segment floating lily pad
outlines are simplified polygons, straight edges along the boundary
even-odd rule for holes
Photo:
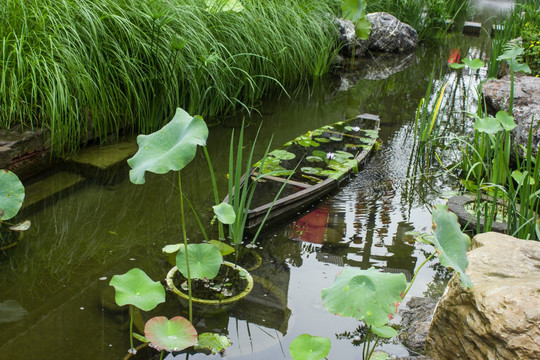
[[[110,285],[115,288],[115,300],[117,304],[121,306],[129,304],[133,305],[142,310],[149,311],[155,308],[160,303],[165,302],[165,290],[160,282],[154,281],[142,270],[138,268],[134,268],[122,275],[114,275],[110,281]]]
[[[306,159],[306,161],[311,162],[322,162],[325,161],[321,158],[317,156],[307,156]]]
[[[199,335],[198,343],[195,346],[195,350],[207,350],[214,354],[222,351],[233,344],[227,336],[225,336],[215,333],[203,333]]]
[[[23,318],[24,316],[28,315],[28,311],[23,308],[20,303],[15,300],[6,300],[0,304],[0,323],[16,322]]]
[[[30,220],[26,220],[20,223],[9,227],[10,230],[15,231],[24,231],[28,230],[31,226],[31,222]]]
[[[203,243],[199,244],[188,244],[188,253],[190,272],[191,278],[195,278],[202,279],[206,278],[211,279],[216,276],[223,261],[223,258],[218,248],[211,244],[206,244]],[[178,253],[176,257],[176,264],[178,269],[184,277],[188,278],[187,270],[185,250],[184,246]]]
[[[167,245],[162,248],[162,252],[169,254],[172,254],[178,252],[180,248],[184,246],[184,244],[170,244],[172,245]]]
[[[363,131],[366,135],[367,136],[373,139],[376,139],[378,136],[378,130],[364,129]]]
[[[319,174],[322,170],[322,168],[306,167],[302,167],[301,170],[303,172],[310,175],[315,175]]]
[[[309,334],[302,334],[295,338],[291,343],[289,349],[291,356],[293,360],[320,360],[326,358],[329,352],[331,347],[331,343],[330,339],[323,337],[313,336]]]
[[[0,170],[0,221],[8,220],[14,217],[19,211],[23,203],[25,196],[25,190],[23,185],[17,176],[17,175],[10,171],[6,170]]]
[[[374,139],[370,138],[360,138],[360,141],[364,143],[365,144],[372,144],[374,143]]]
[[[327,153],[325,151],[319,150],[314,150],[312,153],[312,155],[320,158],[323,160],[326,158]]]
[[[336,156],[337,156],[341,158],[348,159],[354,158],[354,155],[350,153],[345,151],[338,150],[335,152]]]
[[[342,141],[342,138],[341,137],[337,137],[333,136],[328,138],[333,141],[338,142]]]
[[[368,325],[379,327],[383,326],[387,324],[391,316],[395,315],[396,311],[396,304],[402,300],[401,295],[407,286],[407,282],[404,274],[395,274],[379,272],[373,267],[367,270],[361,270],[356,268],[346,267],[342,273],[337,276],[333,285],[329,288],[322,290],[323,306],[330,312],[343,316],[352,317],[358,320],[362,320]]]
[[[290,160],[295,158],[297,156],[296,155],[292,153],[285,150],[280,149],[274,150],[268,154],[278,159],[283,160]]]
[[[159,317],[154,317],[147,321],[144,328],[145,337],[150,342],[150,346],[158,350],[173,351],[180,351],[196,344],[197,340],[197,331],[188,320],[180,316],[173,317],[170,320],[163,316],[157,316]]]
[[[172,170],[179,171],[192,161],[196,153],[197,145],[205,146],[208,135],[208,129],[203,119],[199,116],[192,116],[182,109],[178,108],[175,115],[171,121],[161,129],[149,135],[139,135],[137,138],[139,149],[135,155],[127,161],[131,169],[129,173],[131,182],[135,184],[144,184],[145,180],[144,176],[146,171],[152,172],[158,174],[163,174]]]
[[[315,137],[314,140],[320,143],[326,143],[330,142],[330,139],[321,137]]]

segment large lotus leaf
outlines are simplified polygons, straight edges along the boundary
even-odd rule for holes
[[[145,325],[144,330],[146,339],[150,341],[150,346],[158,350],[175,351],[180,351],[196,344],[197,340],[197,331],[188,320],[180,316],[173,317],[170,320],[163,316],[152,317]]]
[[[393,328],[389,326],[383,326],[379,327],[373,326],[370,328],[372,332],[380,337],[385,338],[392,338],[398,335],[398,331]]]
[[[216,247],[220,252],[222,255],[223,256],[224,256],[228,255],[234,252],[235,250],[233,247],[223,242],[216,240],[210,240],[209,243]]]
[[[214,206],[213,207],[214,213],[219,221],[224,224],[232,224],[235,222],[236,216],[234,209],[231,205],[226,202],[223,202],[219,204]]]
[[[205,146],[208,135],[208,129],[203,119],[198,116],[193,117],[181,108],[178,108],[175,115],[171,121],[161,129],[149,135],[138,135],[137,140],[139,150],[132,158],[128,159],[128,163],[132,169],[130,172],[130,181],[136,184],[144,184],[145,180],[144,176],[146,171],[148,171],[158,174],[163,174],[172,170],[177,171],[183,169],[186,165],[192,161],[196,153],[197,145]]]
[[[10,171],[6,170],[0,170],[0,220],[8,220],[14,217],[20,209],[23,203],[25,195],[25,190],[23,185],[17,176],[17,175]]]
[[[142,310],[149,311],[153,309],[159,304],[165,302],[165,290],[163,286],[160,282],[154,281],[142,270],[138,268],[133,268],[124,274],[113,276],[109,284],[115,288],[115,300],[117,304],[121,306],[129,304],[133,305]]]
[[[295,338],[291,343],[289,349],[291,356],[293,360],[318,360],[326,358],[329,352],[331,347],[331,343],[330,339],[323,337],[314,336],[307,334],[302,334]]]
[[[368,18],[365,15],[354,21],[355,31],[355,33],[359,39],[365,40],[369,39],[369,36],[371,32],[371,24]]]
[[[434,225],[433,237],[434,246],[439,255],[439,260],[442,265],[451,268],[459,273],[463,288],[472,288],[473,284],[465,273],[468,263],[466,252],[469,247],[471,242],[469,237],[461,231],[457,217],[454,213],[450,212],[448,206],[444,205],[436,205],[432,214],[432,218]]]
[[[211,279],[215,277],[218,273],[223,260],[220,250],[215,246],[211,244],[202,243],[200,244],[188,244],[188,258],[191,278],[195,278],[202,279],[206,278]],[[176,264],[178,269],[184,277],[188,278],[185,250],[185,246],[179,250],[179,251],[176,257]]]
[[[387,324],[389,320],[396,312],[396,304],[402,300],[401,295],[407,286],[407,282],[404,274],[395,274],[380,272],[374,269],[373,267],[367,270],[361,270],[356,268],[346,267],[342,273],[337,276],[334,283],[331,287],[322,290],[323,306],[330,312],[343,316],[352,317],[359,320],[362,320],[368,325],[379,327]]]
[[[199,335],[198,343],[195,346],[195,350],[209,350],[213,354],[215,354],[222,351],[226,348],[232,345],[232,344],[228,337],[215,333],[203,333]]]
[[[0,304],[0,323],[14,322],[19,320],[23,318],[24,316],[28,315],[28,311],[23,308],[16,300],[6,300]]]

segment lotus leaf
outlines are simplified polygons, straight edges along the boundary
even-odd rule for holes
[[[328,138],[331,140],[337,142],[342,141],[342,138],[340,137],[332,136]]]
[[[377,130],[365,129],[367,130],[363,130],[366,136],[371,137],[369,138],[376,139],[378,136],[378,132]]]
[[[324,160],[321,157],[317,156],[307,156],[306,159],[306,161],[311,162],[321,162]]]
[[[218,248],[211,244],[200,243],[202,244],[188,244],[188,251],[189,265],[191,278],[195,278],[202,279],[206,278],[211,279],[216,276],[223,261],[223,258]],[[176,264],[178,269],[182,274],[183,276],[187,278],[187,268],[185,250],[184,246],[178,253],[176,257]]]
[[[354,155],[348,152],[339,150],[335,152],[335,153],[337,157],[347,159],[354,158]]]
[[[213,209],[216,216],[219,221],[224,224],[231,224],[235,222],[236,216],[234,209],[231,205],[225,202],[220,203],[220,204],[213,206]]]
[[[0,170],[0,221],[8,220],[14,217],[19,211],[23,203],[25,195],[25,190],[23,185],[17,176],[17,175],[10,171],[6,170]]]
[[[463,61],[464,64],[468,67],[473,70],[477,70],[485,66],[485,63],[480,59],[474,59],[464,58]]]
[[[372,138],[360,138],[360,141],[365,144],[369,144],[370,145],[374,143],[374,139]]]
[[[371,326],[371,331],[377,335],[384,338],[392,338],[398,335],[398,332],[393,328],[389,326],[379,326],[381,327]]]
[[[223,242],[216,240],[210,240],[210,244],[211,244],[217,248],[223,256],[225,256],[234,252],[235,250],[233,247]]]
[[[231,342],[227,336],[220,335],[216,333],[203,333],[199,335],[198,343],[194,346],[196,350],[209,350],[213,354],[215,354],[222,351],[233,344]]]
[[[172,245],[167,245],[162,248],[162,252],[169,254],[172,254],[177,252],[180,248],[184,246],[184,244],[170,244]]]
[[[302,167],[301,170],[303,172],[310,175],[315,175],[319,174],[322,170],[322,168],[306,167]]]
[[[29,220],[25,220],[25,221],[9,227],[10,230],[15,231],[25,231],[29,229],[31,225],[31,221]]]
[[[500,122],[501,126],[507,131],[512,131],[515,127],[519,126],[514,122],[514,117],[509,115],[506,111],[500,110],[502,111],[498,111],[496,115],[496,119]]]
[[[285,150],[280,149],[274,150],[268,154],[278,159],[283,160],[290,160],[295,158],[297,156],[296,155],[292,153]]]
[[[172,170],[179,171],[192,161],[196,153],[197,145],[205,146],[208,135],[208,129],[203,119],[198,116],[193,117],[181,108],[178,108],[175,115],[171,121],[161,129],[149,135],[140,135],[136,138],[140,150],[131,158],[127,160],[131,168],[130,173],[130,179],[133,184],[144,184],[145,180],[144,176],[146,171],[148,171],[158,174],[163,174]]]
[[[314,336],[307,334],[302,334],[295,338],[291,343],[289,349],[291,356],[293,360],[318,360],[326,358],[329,352],[331,347],[331,343],[330,339],[323,337]]]
[[[319,137],[315,137],[314,140],[320,143],[327,143],[331,141],[327,138]]]
[[[312,153],[312,155],[320,158],[323,160],[326,159],[327,153],[325,151],[319,150],[314,150]]]
[[[466,252],[469,247],[471,242],[469,237],[461,231],[456,215],[450,211],[447,205],[436,205],[432,213],[432,218],[434,225],[433,237],[434,246],[439,254],[440,263],[444,266],[451,268],[459,273],[463,288],[472,288],[473,284],[465,273],[468,263]]]
[[[352,317],[358,320],[363,320],[367,325],[371,326],[380,327],[387,324],[390,316],[393,316],[396,312],[396,305],[402,300],[401,295],[407,286],[407,282],[404,274],[395,274],[379,272],[373,267],[367,270],[361,270],[356,268],[346,267],[342,273],[337,276],[333,285],[329,288],[322,290],[323,306],[330,312],[343,316]]]
[[[15,322],[21,319],[25,316],[28,315],[28,311],[23,308],[16,300],[6,300],[0,304],[0,323]]]
[[[500,123],[500,121],[495,118],[489,116],[483,118],[477,117],[474,125],[474,129],[482,133],[493,134],[495,134],[499,132],[503,129]]]
[[[154,317],[147,321],[144,328],[145,337],[150,342],[150,346],[158,350],[175,351],[180,351],[196,344],[197,342],[197,331],[188,320],[180,316],[173,317],[170,320],[163,316],[157,316],[159,317]]]
[[[121,306],[131,304],[144,311],[149,311],[153,309],[159,304],[165,302],[165,290],[160,282],[154,281],[142,270],[138,268],[134,268],[122,275],[114,275],[110,281],[110,285],[115,288],[115,300],[117,304]]]
[[[372,353],[369,359],[372,360],[384,360],[391,359],[391,357],[386,353],[382,351],[376,351]]]

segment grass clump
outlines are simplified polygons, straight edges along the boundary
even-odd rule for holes
[[[328,70],[336,37],[330,14],[336,12],[336,5],[329,1],[308,0],[300,2],[291,0],[245,0],[241,11],[223,11],[207,8],[205,1],[79,0],[66,1],[44,0],[5,0],[0,11],[1,66],[0,71],[0,128],[45,126],[51,130],[53,147],[56,152],[73,152],[94,130],[100,138],[128,127],[138,132],[148,132],[159,128],[178,106],[207,117],[244,107],[249,110],[261,96],[307,80]]]

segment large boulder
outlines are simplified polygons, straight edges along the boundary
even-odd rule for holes
[[[402,52],[412,50],[416,48],[418,41],[418,36],[416,30],[408,24],[402,22],[392,15],[384,12],[373,13],[368,14],[367,17],[371,25],[371,32],[369,38],[369,42],[368,49],[373,51],[390,52]]]
[[[533,149],[533,155],[536,155],[540,141],[540,110],[540,78],[528,76],[515,77],[514,84],[514,92],[513,115],[518,126],[512,133],[517,144],[526,146],[531,126],[534,118],[533,130],[534,129],[532,141]],[[487,80],[483,86],[483,95],[490,112],[495,113],[500,110],[508,110],[511,80],[510,74],[500,79],[495,79]]]
[[[364,55],[367,49],[369,42],[368,40],[362,40],[358,38],[355,32],[355,27],[352,21],[344,19],[337,18],[334,20],[338,30],[339,40],[342,46],[340,50],[341,54],[346,57],[353,57],[351,56],[359,57]]]
[[[426,352],[435,359],[539,359],[540,349],[540,242],[517,239],[507,235],[491,232],[477,235],[473,240],[472,249],[468,254],[469,264],[466,272],[475,286],[470,290],[463,289],[457,276],[452,278],[444,295],[436,309],[426,342]]]

